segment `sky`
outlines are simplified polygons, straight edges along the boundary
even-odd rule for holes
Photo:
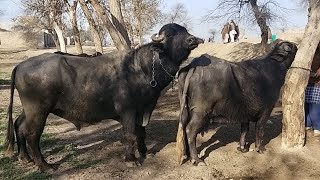
[[[226,20],[219,21],[215,22],[203,22],[203,16],[207,14],[208,10],[214,9],[218,4],[219,0],[162,0],[162,6],[161,8],[165,11],[170,11],[171,7],[178,3],[183,3],[187,9],[191,24],[191,28],[190,32],[195,35],[207,39],[209,36],[209,29],[215,29],[219,35],[221,30],[221,29]],[[274,23],[275,24],[271,23],[271,29],[273,32],[279,32],[282,27],[285,27],[285,29],[303,29],[307,22],[307,10],[299,6],[298,0],[276,0],[281,6],[288,9],[288,13],[283,13],[283,17],[285,18],[287,22],[285,26]],[[3,11],[3,15],[0,18],[0,27],[5,27],[6,28],[13,23],[11,19],[23,14],[23,8],[21,4],[20,0],[0,0],[0,10]],[[251,37],[259,37],[259,29],[257,25],[248,27],[244,24],[240,24],[243,22],[238,22],[240,27],[246,31],[246,36]],[[262,1],[267,1],[265,0],[258,0],[258,3]],[[159,26],[155,27],[158,29]],[[158,30],[153,30],[155,32]]]

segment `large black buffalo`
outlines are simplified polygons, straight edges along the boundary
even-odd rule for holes
[[[12,72],[11,97],[8,111],[9,115],[7,137],[7,154],[13,154],[14,140],[14,131],[16,135],[18,148],[18,158],[23,161],[31,161],[26,144],[30,147],[32,158],[41,171],[52,167],[44,159],[39,146],[39,141],[45,125],[47,116],[51,113],[71,121],[79,130],[82,123],[95,123],[105,119],[113,119],[118,121],[123,125],[126,149],[125,154],[125,161],[128,166],[136,166],[140,165],[135,156],[135,144],[137,144],[140,155],[145,157],[147,150],[145,143],[145,127],[148,123],[161,92],[172,80],[180,65],[188,56],[203,40],[189,34],[185,28],[177,24],[172,23],[163,26],[158,33],[151,37],[153,41],[137,49],[124,52],[117,52],[89,58],[51,53],[33,57],[17,65]],[[13,124],[12,115],[13,94],[15,86],[19,94],[23,108],[22,112]]]
[[[240,62],[231,62],[207,55],[203,55],[195,59],[187,66],[179,71],[179,95],[181,110],[179,127],[177,137],[177,144],[178,160],[181,165],[185,158],[190,155],[192,164],[197,165],[199,164],[204,165],[206,164],[198,157],[196,149],[196,137],[206,123],[212,120],[220,122],[237,122],[241,123],[240,147],[237,149],[243,152],[247,152],[246,141],[246,135],[249,129],[249,122],[252,121],[256,123],[256,140],[255,144],[257,152],[262,153],[264,149],[262,142],[264,131],[264,126],[279,96],[279,93],[284,81],[287,70],[290,66],[294,59],[297,49],[296,45],[292,43],[283,41],[276,44],[273,50],[264,57]]]

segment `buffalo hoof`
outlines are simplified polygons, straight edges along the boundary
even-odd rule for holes
[[[197,166],[207,166],[205,162],[199,159],[197,160],[192,159],[191,162],[192,165]]]
[[[249,150],[250,149],[246,148],[237,147],[237,150],[243,153],[245,153],[249,151]]]
[[[27,155],[19,155],[18,157],[18,161],[23,162],[21,163],[27,164],[31,162],[33,162],[31,158]]]
[[[142,165],[141,164],[139,161],[129,161],[125,162],[127,167],[130,168],[138,167]]]
[[[155,157],[155,154],[151,153],[148,153],[145,157],[146,159],[150,159]]]
[[[51,173],[56,170],[58,169],[59,165],[57,164],[48,164],[46,163],[38,166],[38,170],[41,172]]]
[[[7,157],[11,158],[15,155],[14,154],[13,148],[9,148],[5,151],[4,156]]]
[[[263,147],[259,147],[261,148],[256,148],[256,151],[260,154],[265,154],[263,153],[267,150]]]

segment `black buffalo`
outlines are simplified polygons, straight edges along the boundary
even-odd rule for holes
[[[46,122],[47,116],[51,113],[68,120],[80,128],[82,123],[95,123],[105,119],[113,119],[119,121],[123,127],[126,147],[125,154],[125,161],[128,166],[136,166],[140,165],[135,156],[135,144],[137,144],[139,153],[142,157],[146,155],[147,149],[145,143],[145,127],[148,123],[162,89],[172,81],[172,77],[178,70],[180,65],[188,56],[203,40],[189,34],[185,28],[177,24],[172,23],[163,26],[158,33],[152,36],[152,42],[134,50],[123,52],[117,52],[89,58],[49,53],[31,58],[17,65],[12,72],[11,97],[8,111],[9,115],[7,137],[7,154],[13,154],[14,138],[14,131],[16,135],[18,148],[18,159],[25,161],[31,161],[26,144],[30,147],[32,157],[36,165],[42,170],[46,170],[51,167],[44,159],[39,146],[39,141]],[[14,87],[18,90],[23,110],[13,125],[12,110]]]
[[[177,144],[178,160],[181,165],[184,159],[190,154],[192,163],[196,165],[200,164],[205,165],[198,157],[196,149],[196,137],[206,123],[212,119],[221,122],[237,122],[241,123],[240,147],[237,149],[243,152],[248,152],[248,147],[245,146],[246,140],[246,135],[249,129],[249,122],[252,121],[256,123],[256,140],[255,145],[258,152],[262,153],[265,148],[261,145],[264,132],[264,126],[279,96],[279,93],[284,81],[287,70],[290,66],[294,59],[297,49],[295,44],[288,42],[281,42],[276,44],[273,50],[264,57],[240,62],[231,62],[207,55],[203,55],[195,59],[187,66],[179,72],[179,94],[181,109],[179,127],[177,137]]]

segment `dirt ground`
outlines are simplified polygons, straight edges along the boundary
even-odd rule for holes
[[[215,124],[211,126],[209,131],[202,135],[198,135],[197,141],[198,149],[207,166],[193,166],[188,162],[180,166],[176,161],[175,144],[175,139],[178,123],[179,107],[177,87],[170,89],[160,98],[153,114],[151,123],[147,127],[147,136],[146,141],[150,154],[147,159],[140,159],[143,166],[136,168],[127,168],[124,163],[123,155],[124,147],[121,141],[122,134],[121,125],[115,121],[105,120],[100,123],[82,128],[79,132],[70,122],[53,115],[49,116],[43,137],[50,137],[40,145],[47,162],[60,164],[59,168],[51,174],[54,179],[122,179],[126,180],[155,179],[199,179],[203,180],[216,179],[310,179],[320,179],[320,141],[313,137],[311,133],[307,133],[306,145],[302,148],[287,150],[281,148],[281,121],[282,113],[280,105],[275,108],[265,128],[264,142],[267,150],[264,154],[259,154],[254,151],[243,153],[236,150],[240,133],[240,124]],[[10,72],[16,64],[30,57],[47,51],[52,52],[56,50],[33,50],[5,49],[0,47],[0,110],[5,113],[9,100],[9,94]],[[206,53],[230,60],[239,61],[244,58],[249,58],[259,55],[256,45],[248,43],[221,44],[217,43],[206,43],[198,47],[190,56],[194,57]],[[253,149],[254,145],[254,124],[250,124],[251,129],[247,140]],[[17,92],[15,93],[14,110],[18,112],[22,109]],[[36,166],[19,164],[20,167],[35,170]],[[85,53],[90,53],[91,49],[87,48]],[[1,123],[7,121],[2,118]]]

